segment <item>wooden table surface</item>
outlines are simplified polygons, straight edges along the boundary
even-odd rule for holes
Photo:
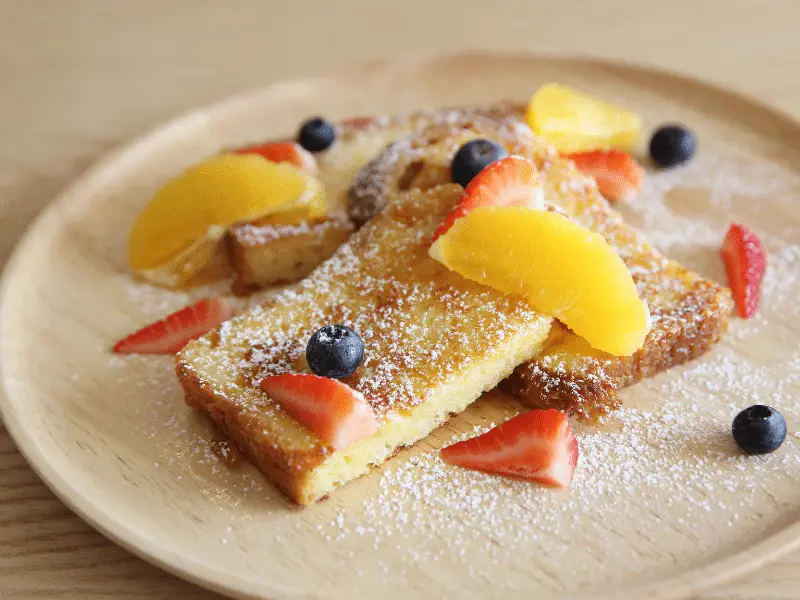
[[[189,108],[278,79],[325,71],[360,59],[475,49],[518,50],[599,57],[652,65],[689,74],[753,96],[800,119],[800,3],[795,0],[658,1],[605,0],[601,2],[524,0],[437,2],[433,0],[307,0],[303,2],[182,0],[161,1],[47,0],[26,3],[0,0],[0,264],[4,263],[16,242],[40,209],[99,156],[158,123]],[[105,540],[64,507],[31,471],[0,424],[0,596],[4,598],[157,599],[211,599],[216,597],[159,571]],[[775,564],[697,597],[705,600],[727,598],[743,600],[800,598],[800,554],[795,553]]]

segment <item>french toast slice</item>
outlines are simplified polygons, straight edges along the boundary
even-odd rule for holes
[[[242,295],[278,284],[293,283],[303,278],[315,267],[331,255],[352,230],[351,217],[359,224],[358,212],[373,213],[369,206],[360,207],[347,216],[348,190],[353,178],[364,165],[385,149],[389,144],[435,125],[459,122],[471,117],[478,117],[501,120],[514,113],[515,105],[508,103],[498,103],[489,106],[472,108],[428,109],[391,117],[371,117],[346,120],[336,125],[337,140],[329,149],[314,154],[317,165],[317,175],[325,189],[330,209],[330,218],[313,223],[302,221],[288,222],[279,215],[253,222],[233,226],[226,236],[225,244],[234,276],[233,293]]]
[[[352,234],[354,227],[347,218],[338,217],[284,224],[274,217],[268,217],[254,223],[240,224],[230,228],[225,239],[229,259],[235,275],[232,285],[232,292],[237,295],[245,295],[273,285],[294,283],[306,276],[321,263],[332,255]]]
[[[537,165],[543,182],[545,199],[577,222],[602,235],[617,251],[630,270],[641,297],[648,303],[653,325],[641,349],[629,357],[613,356],[591,348],[584,340],[556,321],[542,352],[518,367],[499,387],[531,406],[562,409],[587,419],[599,418],[620,406],[619,389],[676,365],[698,357],[710,349],[725,332],[733,305],[729,290],[670,260],[649,244],[642,233],[626,223],[597,190],[594,180],[581,174],[570,161],[561,157],[520,122],[523,107],[504,103],[505,111],[512,119],[465,118],[461,122],[432,128],[394,143],[359,172],[350,191],[350,210],[362,223],[378,212],[401,189],[424,189],[450,180],[450,165],[454,154],[463,144],[476,137],[487,138],[504,145],[510,153],[528,157]]]
[[[452,414],[461,412],[483,392],[493,388],[520,363],[541,351],[553,320],[536,312],[521,298],[506,295],[463,278],[427,256],[430,236],[461,195],[461,187],[448,183],[425,191],[416,190],[392,200],[389,206],[357,232],[307,278],[186,346],[176,357],[176,370],[188,404],[208,414],[251,460],[287,497],[300,504],[310,504],[390,457],[396,450],[420,440]],[[268,374],[309,372],[303,354],[311,333],[325,324],[343,323],[361,334],[366,352],[359,370],[342,380],[363,394],[378,416],[378,432],[336,452],[270,400],[257,384]]]

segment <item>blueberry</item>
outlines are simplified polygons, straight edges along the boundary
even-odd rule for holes
[[[694,134],[682,125],[676,124],[661,126],[653,135],[650,142],[650,154],[655,163],[664,168],[668,168],[682,164],[690,160],[696,152],[696,140]]]
[[[501,146],[489,140],[483,139],[475,139],[462,146],[455,155],[451,164],[451,172],[453,181],[464,187],[482,170],[491,163],[508,156],[508,152]]]
[[[315,117],[305,122],[301,127],[298,134],[298,141],[303,148],[311,152],[316,152],[325,150],[333,144],[336,138],[336,132],[334,126],[328,121],[319,117]]]
[[[732,425],[732,433],[735,440],[742,450],[749,454],[766,454],[774,451],[781,446],[787,436],[787,426],[784,416],[776,409],[763,405],[753,405],[739,413],[735,418]]]
[[[363,360],[364,354],[364,347],[360,336],[353,330],[343,325],[335,325],[327,325],[317,330],[309,340],[306,351],[306,360],[312,372],[319,376],[339,379],[354,373]]]

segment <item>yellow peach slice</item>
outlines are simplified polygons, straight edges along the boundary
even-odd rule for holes
[[[163,186],[139,214],[131,230],[128,243],[128,258],[130,266],[134,271],[146,277],[148,272],[164,270],[164,266],[191,263],[193,270],[199,261],[185,255],[194,247],[207,250],[206,240],[212,241],[219,238],[218,234],[234,223],[253,220],[275,213],[300,209],[307,218],[320,218],[327,214],[327,206],[324,190],[317,180],[288,163],[274,163],[255,155],[240,155],[226,154],[211,159],[190,168]]]
[[[636,144],[642,128],[641,120],[636,114],[592,96],[559,84],[550,83],[541,87],[532,97],[526,112],[526,120],[533,131],[555,146],[560,153],[571,153],[589,150],[611,148],[628,151]]]
[[[619,356],[627,356],[641,348],[650,327],[650,318],[647,306],[640,298],[630,272],[614,249],[603,237],[580,226],[559,213],[522,207],[487,207],[477,208],[455,221],[451,228],[434,242],[429,251],[433,258],[466,278],[489,286],[502,292],[524,296],[539,312],[557,318],[597,349]]]

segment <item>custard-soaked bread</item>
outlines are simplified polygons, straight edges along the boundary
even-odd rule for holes
[[[599,193],[593,180],[581,174],[568,159],[564,159],[520,122],[523,107],[518,105],[518,119],[491,120],[484,118],[464,119],[459,123],[435,127],[392,144],[356,175],[350,194],[350,212],[364,222],[377,213],[402,189],[426,189],[450,180],[450,165],[454,154],[463,144],[478,137],[490,139],[505,146],[509,152],[532,159],[540,171],[546,201],[561,209],[575,221],[602,235],[618,252],[630,270],[642,298],[647,302],[652,317],[652,327],[642,348],[631,357],[616,357],[593,349],[584,340],[556,322],[542,352],[518,368],[500,387],[531,406],[560,408],[586,418],[595,418],[619,407],[619,389],[700,355],[710,349],[726,330],[733,302],[729,290],[669,260],[647,242],[643,234],[625,222]],[[514,114],[514,110],[506,103],[506,113]]]
[[[177,355],[177,372],[189,404],[209,414],[261,471],[295,502],[308,505],[387,459],[401,447],[417,442],[454,413],[460,413],[483,392],[493,388],[518,365],[541,350],[553,320],[539,314],[520,298],[505,295],[456,275],[428,256],[430,236],[461,195],[461,187],[451,184],[394,198],[387,209],[368,223],[306,279],[187,346]],[[359,369],[343,381],[362,393],[375,411],[379,426],[376,434],[335,451],[281,409],[258,386],[265,375],[308,371],[303,357],[308,339],[316,329],[337,322],[357,330],[364,342],[365,358]]]
[[[232,290],[236,295],[244,295],[273,285],[294,283],[306,276],[323,261],[331,256],[349,237],[353,231],[353,226],[347,218],[332,218],[285,224],[273,218],[267,218],[257,222],[233,226],[225,236],[229,259],[235,274]]]

